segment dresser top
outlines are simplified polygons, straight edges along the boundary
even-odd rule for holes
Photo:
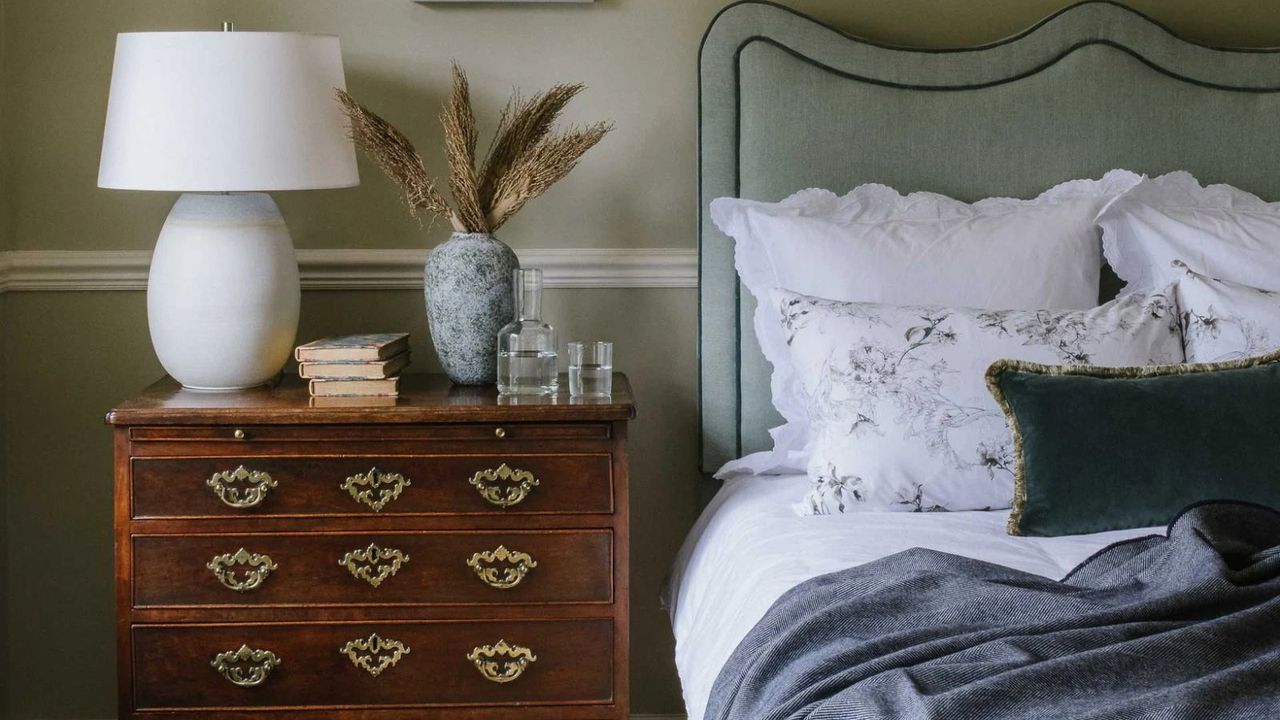
[[[275,385],[230,392],[204,392],[184,389],[168,376],[107,414],[106,422],[118,425],[314,424],[355,424],[464,422],[577,421],[608,421],[633,419],[635,411],[631,388],[626,376],[620,373],[614,375],[612,398],[599,399],[569,398],[567,380],[562,374],[558,396],[499,397],[494,386],[469,387],[453,385],[443,374],[412,374],[401,377],[399,398],[310,398],[306,381],[290,375]]]

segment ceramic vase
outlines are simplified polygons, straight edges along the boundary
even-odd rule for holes
[[[480,233],[454,233],[447,241],[434,249],[429,256],[425,268],[425,293],[428,318],[433,344],[444,371],[453,382],[462,385],[493,384],[496,380],[496,345],[498,331],[511,320],[514,310],[511,277],[520,264],[512,249],[491,235]]]

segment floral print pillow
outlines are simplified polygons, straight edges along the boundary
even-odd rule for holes
[[[921,512],[1009,508],[1013,494],[1013,453],[1011,431],[984,382],[985,369],[997,359],[1008,358],[1052,364],[1135,365],[1182,363],[1184,347],[1172,287],[1156,293],[1133,293],[1094,309],[1075,311],[1005,311],[837,302],[775,289],[772,296],[814,429],[809,467],[812,488],[795,509],[805,515],[855,512],[864,510]]]
[[[1212,278],[1195,271],[1179,260],[1172,264],[1183,272],[1177,286],[1177,299],[1181,312],[1186,357],[1188,362],[1218,362],[1262,355],[1280,348],[1280,293]]]

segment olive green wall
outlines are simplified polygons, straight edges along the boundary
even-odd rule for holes
[[[9,456],[7,442],[9,435],[7,429],[6,381],[7,315],[7,298],[0,294],[0,521],[4,522],[0,530],[0,650],[0,673],[7,673],[7,649],[9,645],[8,612],[10,589],[8,567],[8,527],[6,470]],[[0,717],[9,717],[4,711],[9,707],[10,683],[6,674],[0,674]],[[0,236],[0,252],[4,247],[3,236]]]
[[[128,30],[203,29],[232,18],[244,29],[297,29],[341,34],[352,92],[399,124],[422,145],[431,167],[440,167],[435,114],[453,57],[467,67],[487,121],[512,84],[535,90],[561,80],[583,80],[592,87],[572,111],[578,121],[612,116],[619,128],[570,178],[505,228],[502,237],[517,247],[691,248],[695,245],[696,55],[701,32],[723,0],[601,0],[588,6],[421,6],[396,0],[0,0],[0,250],[113,250],[150,248],[174,196],[98,191],[94,184],[115,32]],[[112,717],[114,708],[109,436],[102,413],[161,373],[147,338],[144,296],[139,292],[16,292],[0,297],[0,412],[4,412],[0,504],[5,521],[0,640],[9,653],[0,678],[0,716],[17,719]],[[696,296],[691,289],[552,290],[547,312],[565,336],[614,338],[619,367],[632,375],[642,405],[633,433],[634,697],[638,713],[680,712],[670,635],[657,600],[661,579],[696,511]],[[788,4],[860,34],[914,46],[971,44],[1007,36],[1066,4],[1058,0],[791,0]],[[349,191],[283,194],[279,199],[301,248],[402,248],[430,246],[444,238],[444,227],[423,230],[405,216],[386,183],[366,166],[364,186]],[[392,327],[414,332],[417,372],[434,369],[419,292],[306,292],[301,336]],[[1280,44],[1280,8],[1252,1],[1147,0],[1136,5],[1190,37],[1215,44]]]
[[[6,470],[8,462],[6,397],[7,357],[7,303],[4,295],[0,293],[0,718],[7,718],[6,710],[9,706],[9,682],[7,678],[8,618],[9,598],[7,496]],[[3,124],[7,109],[2,86],[0,86],[0,256],[7,249],[8,237],[6,180],[3,170],[7,147],[4,142]],[[0,84],[4,77],[4,40],[5,32],[4,1],[0,0]]]

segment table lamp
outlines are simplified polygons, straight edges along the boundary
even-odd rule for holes
[[[218,391],[246,388],[272,381],[287,361],[296,339],[301,288],[292,242],[282,215],[267,192],[352,187],[359,183],[354,147],[335,89],[346,89],[340,46],[337,37],[298,33],[238,32],[228,23],[222,32],[123,33],[118,36],[98,181],[101,188],[182,192],[163,227],[152,258],[147,291],[148,322],[153,345],[164,369],[187,388]]]

